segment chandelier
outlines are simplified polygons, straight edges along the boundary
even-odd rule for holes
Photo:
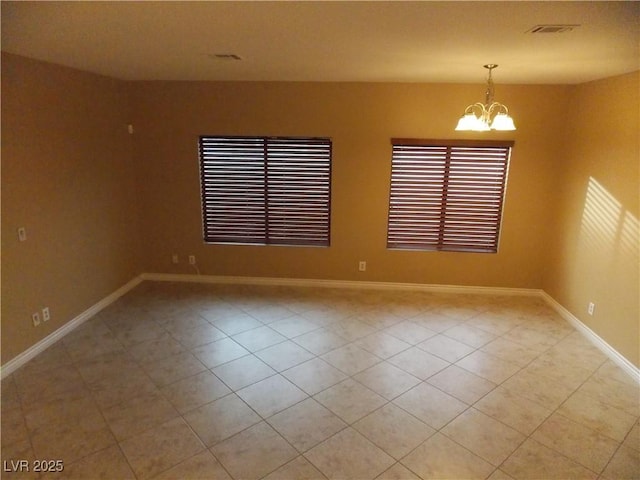
[[[500,103],[494,101],[494,86],[492,78],[492,70],[499,66],[495,64],[488,64],[483,67],[489,70],[489,74],[487,82],[487,89],[485,95],[485,104],[479,102],[468,106],[465,110],[464,114],[459,120],[455,130],[460,131],[484,131],[495,130],[504,131],[516,129],[513,119],[509,116],[507,107]]]

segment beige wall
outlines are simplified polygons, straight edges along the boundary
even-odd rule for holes
[[[2,364],[7,362],[133,278],[140,271],[138,267],[136,203],[130,137],[127,132],[128,104],[125,83],[98,76],[2,53],[2,238]],[[50,308],[52,319],[36,328],[31,325],[31,314],[46,306]],[[17,236],[18,227],[26,227],[27,242],[19,242]]]
[[[513,150],[499,254],[475,254],[386,250],[386,229],[392,137],[441,138],[464,138],[453,129],[466,104],[483,99],[483,85],[316,83],[249,83],[143,82],[133,85],[132,98],[136,129],[134,144],[141,189],[144,262],[144,271],[195,273],[184,261],[187,255],[195,253],[201,273],[216,275],[237,275],[540,288],[542,283],[542,266],[547,248],[547,216],[553,205],[548,195],[552,190],[557,154],[562,145],[569,86],[497,86],[497,98],[508,104],[517,122],[518,131],[475,134],[476,138],[516,139]],[[268,247],[205,245],[202,239],[197,143],[200,134],[279,135],[330,136],[333,140],[331,248]],[[182,262],[176,266],[171,264],[171,253],[179,253]],[[367,272],[358,272],[358,260],[367,260]]]
[[[639,365],[638,256],[638,73],[578,86],[497,86],[497,98],[510,106],[519,130],[509,133],[461,134],[452,130],[465,105],[483,98],[483,85],[396,84],[139,82],[131,84],[2,53],[2,364],[11,359],[141,272],[194,273],[184,260],[195,253],[202,274],[308,278],[536,288],[543,288],[635,364]],[[332,195],[332,247],[308,248],[205,245],[202,240],[197,149],[197,137],[202,134],[331,136],[334,144]],[[391,137],[514,139],[499,254],[479,254],[391,251],[385,249]],[[38,328],[31,327],[30,314],[46,306],[52,310],[52,320]],[[15,229],[26,226],[29,241],[19,244]],[[594,317],[585,314],[588,301],[597,303]],[[368,272],[357,272],[358,260],[368,261]],[[171,265],[171,253],[180,254],[180,265]],[[125,131],[128,122],[136,124],[133,137]]]
[[[553,241],[543,285],[545,290],[614,348],[637,366],[640,366],[640,312],[639,255],[640,135],[639,114],[640,72],[580,85],[572,91],[565,153],[557,162],[559,203],[552,236]],[[588,302],[596,303],[593,316],[587,315]]]

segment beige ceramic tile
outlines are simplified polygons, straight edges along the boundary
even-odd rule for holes
[[[182,418],[177,418],[120,443],[121,448],[137,477],[141,479],[150,478],[170,468],[204,450],[204,446]]]
[[[597,376],[602,376],[606,378],[610,378],[619,382],[628,384],[628,385],[637,387],[637,381],[631,374],[619,367],[614,363],[610,360],[606,360],[600,367],[597,372]]]
[[[165,398],[158,394],[150,394],[132,398],[122,403],[103,410],[104,417],[115,436],[118,442],[151,428],[166,422],[178,416],[178,412]]]
[[[372,366],[381,361],[380,358],[353,344],[349,344],[324,354],[321,358],[328,363],[348,375],[353,375]]]
[[[0,390],[0,407],[2,412],[8,411],[12,409],[20,408],[21,404],[16,385],[14,380],[14,376],[10,375],[2,380]]]
[[[226,440],[214,446],[212,451],[226,469],[235,478],[250,480],[260,478],[282,466],[297,456],[296,450],[292,447],[271,427],[266,422],[261,422]]]
[[[492,465],[472,453],[440,433],[436,433],[403,459],[401,463],[417,474],[423,479],[484,479],[489,476],[494,469]]]
[[[555,413],[544,422],[534,433],[531,438],[546,446],[555,450],[595,472],[601,472],[613,455],[618,446],[617,442],[584,426]]]
[[[505,389],[515,394],[529,399],[548,409],[554,410],[567,399],[574,390],[569,387],[554,382],[548,378],[522,370],[502,384]]]
[[[309,360],[315,357],[313,354],[291,341],[286,341],[256,352],[255,355],[274,369],[279,372],[293,367],[299,364]]]
[[[556,344],[558,340],[552,336],[532,328],[530,322],[526,325],[521,325],[507,332],[502,338],[509,341],[519,344],[528,349],[543,353]]]
[[[623,444],[627,447],[635,450],[640,451],[640,421],[637,421],[634,425],[631,430],[628,434]]]
[[[476,351],[465,357],[455,364],[498,385],[520,370],[520,367],[505,360],[481,351]]]
[[[93,384],[99,382],[103,382],[105,379],[120,378],[123,372],[130,372],[133,370],[140,370],[138,365],[128,353],[124,351],[119,351],[96,356],[76,364],[78,370],[84,381],[88,384]]]
[[[358,421],[352,426],[363,435],[394,458],[399,459],[403,457],[425,440],[435,433],[433,429],[395,405],[387,404]]]
[[[261,326],[232,336],[233,340],[235,341],[251,352],[255,352],[287,340],[288,339],[268,326]]]
[[[395,461],[380,449],[352,428],[347,428],[318,445],[306,453],[305,457],[329,479],[343,479],[347,478],[360,479],[373,479],[392,465]]]
[[[227,395],[231,391],[216,375],[206,370],[193,376],[185,378],[176,382],[161,388],[161,392],[175,407],[179,412],[183,413]]]
[[[65,347],[63,342],[58,342],[40,353],[26,364],[21,367],[13,376],[31,375],[47,371],[53,369],[72,364],[73,360]],[[5,382],[3,379],[2,387],[5,388]],[[69,337],[68,334],[65,339]]]
[[[197,359],[191,352],[185,352],[157,361],[142,365],[143,369],[155,384],[160,387],[167,385],[191,376],[206,370],[204,364]]]
[[[421,382],[421,380],[411,375],[387,362],[382,362],[361,372],[352,378],[389,400],[393,399]]]
[[[35,403],[39,404],[53,398],[58,394],[70,390],[78,390],[84,388],[84,382],[79,372],[74,365],[65,365],[44,371],[23,372],[19,371],[15,373],[15,382],[22,404],[31,404]]]
[[[529,349],[515,342],[500,337],[481,347],[481,350],[494,356],[505,360],[510,363],[521,367],[525,367],[540,355],[539,351]]]
[[[176,465],[153,478],[155,480],[230,480],[232,479],[224,468],[211,452],[205,450]]]
[[[432,427],[436,429],[440,429],[450,421],[464,411],[467,407],[467,405],[453,397],[426,383],[422,383],[395,399],[393,403],[400,407]]]
[[[466,356],[474,351],[474,347],[471,347],[463,343],[441,334],[438,334],[416,345],[421,349],[449,362],[455,362]]]
[[[302,456],[300,456],[284,465],[264,478],[264,480],[324,480],[327,478],[307,460]]]
[[[412,345],[395,337],[382,332],[376,332],[359,339],[354,342],[356,345],[381,358],[386,359],[403,351],[411,347]]]
[[[253,355],[248,355],[219,366],[213,369],[214,374],[233,390],[237,390],[252,384],[275,374],[277,372]]]
[[[104,420],[91,417],[80,417],[71,422],[51,423],[37,427],[31,432],[30,439],[37,458],[42,459],[62,459],[66,462],[71,463],[85,456],[98,451],[116,443],[115,439]]]
[[[462,323],[464,320],[447,316],[434,310],[432,310],[420,314],[412,318],[412,322],[418,323],[433,331],[441,333]]]
[[[106,408],[123,402],[134,397],[149,394],[157,393],[160,391],[141,368],[137,367],[122,371],[118,377],[107,377],[87,383],[96,402],[100,408]]]
[[[228,335],[235,335],[245,331],[263,326],[263,323],[251,316],[243,312],[239,312],[223,318],[216,319],[212,319],[206,315],[205,316],[215,327],[221,330]]]
[[[396,463],[390,468],[378,476],[375,480],[420,480],[420,478],[400,463]]]
[[[593,376],[588,379],[579,389],[578,391],[599,400],[604,403],[623,410],[632,415],[640,416],[640,385],[621,382],[606,376],[601,372],[597,372]]]
[[[294,338],[293,341],[316,355],[321,355],[349,343],[350,342],[328,328],[322,328]]]
[[[547,447],[532,439],[528,439],[507,459],[501,467],[504,472],[516,479],[531,480],[547,479],[552,480],[583,479],[597,479],[597,474],[554,450]]]
[[[640,451],[621,446],[614,455],[602,474],[602,478],[613,480],[637,480],[640,476]]]
[[[303,400],[308,397],[306,393],[297,387],[281,375],[274,375],[237,391],[237,395],[243,399],[251,408],[264,418],[267,418]]]
[[[284,376],[310,395],[313,395],[342,381],[348,376],[319,358],[315,358],[283,372]]]
[[[29,440],[25,440],[14,442],[9,444],[5,443],[3,434],[1,450],[1,458],[3,471],[8,470],[4,473],[3,478],[13,480],[21,480],[41,478],[39,472],[34,472],[31,467],[36,458]],[[27,469],[23,467],[21,461],[26,461],[29,468]]]
[[[501,470],[497,468],[487,480],[514,480],[513,477],[512,477]]]
[[[498,466],[525,440],[525,436],[475,409],[469,408],[440,431],[450,438],[492,464]]]
[[[3,446],[15,443],[29,440],[29,434],[27,430],[25,419],[20,409],[12,409],[6,412],[3,411],[0,419],[1,423],[2,441]]]
[[[351,379],[347,379],[315,395],[314,398],[342,419],[349,424],[365,416],[372,411],[386,403],[385,399],[371,390],[365,387]]]
[[[412,347],[386,360],[391,363],[412,375],[422,380],[426,379],[449,366],[449,362],[428,353],[416,347]]]
[[[475,467],[484,465],[464,445],[493,462],[499,462],[517,442],[502,431],[508,427],[547,443],[551,449],[529,438],[499,468],[488,471],[492,478],[591,478],[598,474],[578,464],[604,469],[603,479],[636,477],[640,445],[640,386],[539,299],[407,292],[377,292],[337,289],[314,290],[285,287],[143,283],[2,381],[2,459],[64,454],[68,476],[127,478],[133,465],[141,478],[155,473],[167,478],[229,478],[229,472],[197,441],[192,428],[210,447],[246,431],[261,420],[253,409],[219,382],[206,368],[217,368],[265,416],[288,405],[277,401],[288,390],[301,394],[269,366],[309,395],[321,394],[363,431],[344,443],[327,472],[337,472],[362,449],[356,448],[366,436],[369,446],[415,462],[416,471],[394,461],[360,475],[415,479],[420,471],[427,477],[437,469],[445,477],[470,467],[463,476],[482,475],[463,460],[473,458]],[[346,424],[327,408],[308,398],[269,418],[285,437],[307,455],[322,445],[346,438]],[[172,428],[159,433],[158,426],[174,408],[161,398],[159,387],[169,396],[170,386],[189,404],[200,405],[184,415],[188,422],[174,447]],[[282,478],[322,478],[322,473],[303,457],[297,456],[259,474]],[[418,418],[456,438],[450,456],[442,455],[447,438],[440,433],[421,444],[414,430]],[[131,456],[133,440],[144,437],[145,452],[137,462],[126,461],[115,446],[116,439],[103,417],[120,437],[141,432],[122,442]],[[330,355],[347,374],[313,355],[324,355],[341,348],[341,353]],[[406,391],[410,375],[429,380]],[[258,353],[254,355],[226,335],[235,335]],[[366,454],[344,469],[357,471]],[[492,418],[484,417],[464,404],[476,401],[473,407]],[[505,380],[515,366],[526,369]],[[259,435],[252,441],[257,450],[263,447]],[[358,378],[333,389],[349,375]],[[248,358],[227,368],[221,367],[242,357]],[[434,335],[411,347],[425,333]],[[501,386],[487,393],[487,387],[503,381]],[[374,391],[389,399],[399,394],[390,405]],[[192,388],[179,382],[193,378]],[[450,360],[460,364],[445,370]],[[31,478],[31,472],[11,478]],[[190,440],[200,446],[189,450]]]
[[[443,332],[447,336],[467,345],[478,349],[496,338],[496,336],[488,332],[471,326],[467,324],[460,324],[462,325],[457,325]]]
[[[490,381],[473,374],[462,368],[453,365],[428,379],[428,383],[432,384],[447,393],[468,404],[472,404],[494,389],[496,385]]]
[[[225,338],[209,344],[193,349],[194,354],[207,368],[214,368],[220,365],[234,360],[249,354],[250,352],[230,338]]]
[[[248,309],[251,316],[266,324],[270,324],[293,317],[295,312],[285,306],[276,304],[272,305],[258,305],[254,308]]]
[[[553,358],[543,355],[529,364],[524,371],[548,378],[556,383],[566,386],[572,389],[576,389],[592,375],[592,370],[586,369],[571,363],[567,363],[561,359]]]
[[[110,331],[98,335],[94,335],[83,337],[77,337],[69,339],[66,338],[62,340],[67,351],[74,361],[77,362],[105,354],[123,351],[123,346]]]
[[[353,341],[366,336],[376,331],[375,328],[365,322],[360,321],[352,318],[343,320],[333,323],[330,327],[330,329],[342,337],[350,341]]]
[[[523,320],[509,315],[498,315],[493,312],[490,311],[484,312],[471,318],[467,323],[473,326],[498,336],[503,335],[523,322]]]
[[[187,329],[176,329],[170,333],[172,336],[188,349],[192,349],[225,338],[227,335],[204,320],[202,320],[203,324]]]
[[[269,418],[268,422],[300,452],[304,452],[347,426],[341,419],[313,399],[309,398]]]
[[[63,471],[54,476],[59,479],[80,480],[93,479],[97,480],[130,479],[132,480],[136,478],[119,447],[115,445],[87,456],[76,462],[69,464],[65,463]]]
[[[552,414],[552,410],[546,408],[524,397],[518,396],[502,387],[498,387],[474,404],[475,408],[526,435],[530,435],[544,420]]]
[[[394,325],[383,330],[383,333],[391,335],[403,341],[412,345],[415,345],[428,339],[436,335],[438,333],[412,321],[406,320],[395,324]]]
[[[582,393],[576,392],[558,409],[558,413],[587,427],[620,442],[624,441],[625,438],[633,426],[637,419],[633,415],[609,405]]]
[[[185,419],[198,436],[207,446],[211,446],[259,422],[261,418],[238,397],[234,393],[198,408],[190,412],[184,416]]]
[[[185,351],[185,348],[176,340],[168,334],[167,334],[155,339],[136,344],[128,349],[131,356],[137,361],[141,363],[146,363],[159,360]]]
[[[320,326],[302,317],[295,316],[286,319],[277,321],[269,324],[269,326],[282,335],[288,338],[293,338],[318,329],[320,328]]]
[[[144,342],[157,339],[166,334],[166,330],[153,320],[146,319],[144,320],[140,320],[125,326],[119,326],[119,328],[113,330],[114,337],[125,347],[128,348],[134,345]]]

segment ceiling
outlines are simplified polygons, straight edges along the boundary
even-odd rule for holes
[[[126,80],[341,81],[482,83],[487,76],[481,65],[494,62],[501,66],[493,73],[497,83],[534,84],[576,84],[640,69],[640,2],[537,2],[307,1],[273,2],[259,1],[181,2],[25,2],[1,1],[1,50]],[[539,24],[580,25],[564,33],[526,33]],[[215,58],[216,53],[239,55],[240,60]]]

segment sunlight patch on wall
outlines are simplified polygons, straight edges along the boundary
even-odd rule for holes
[[[607,259],[612,261],[617,258],[626,262],[632,266],[638,262],[638,244],[640,237],[638,219],[624,208],[622,204],[594,178],[590,177],[586,194],[585,202],[581,224],[580,243],[591,253],[600,258]]]

